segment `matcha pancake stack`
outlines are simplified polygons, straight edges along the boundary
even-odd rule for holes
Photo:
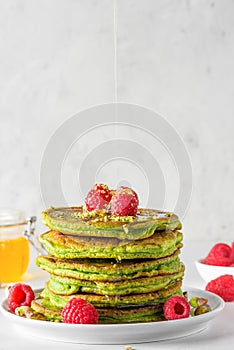
[[[49,279],[39,298],[33,301],[32,307],[37,311],[42,312],[50,321],[61,321],[61,310],[71,298],[82,298],[94,305],[99,315],[99,323],[115,323],[148,322],[163,320],[163,304],[170,296],[183,294],[181,289],[184,270],[184,266],[181,262],[179,257],[182,244],[181,224],[176,215],[149,209],[138,209],[136,215],[114,215],[108,210],[99,209],[89,212],[84,207],[72,207],[68,208],[50,208],[43,212],[43,222],[50,230],[40,236],[40,240],[49,254],[45,256],[38,256],[35,262],[38,266],[49,273]]]

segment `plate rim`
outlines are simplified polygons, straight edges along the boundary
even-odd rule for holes
[[[210,320],[215,317],[215,315],[223,310],[225,303],[223,299],[217,295],[211,292],[197,288],[189,287],[184,286],[183,289],[189,293],[202,293],[208,296],[211,295],[217,304],[215,308],[211,310],[211,312],[196,316],[197,317],[192,317],[175,320],[166,321],[148,322],[129,323],[115,324],[70,324],[54,322],[28,319],[24,317],[20,317],[11,312],[7,308],[7,298],[2,299],[0,305],[0,311],[4,316],[20,322],[32,322],[36,325],[37,324],[45,324],[51,328],[57,328],[62,327],[64,328],[69,327],[78,328],[76,327],[83,328],[96,329],[97,327],[100,329],[109,329],[107,328],[115,329],[127,328],[138,327],[152,327],[155,325],[159,326],[168,322],[170,322],[170,325],[174,324],[185,323],[197,323],[198,320],[205,322]],[[43,288],[37,288],[33,290],[35,293],[39,292],[43,290]]]

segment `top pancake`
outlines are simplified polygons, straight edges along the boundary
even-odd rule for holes
[[[125,217],[115,216],[105,213],[91,213],[83,212],[83,206],[78,206],[76,207],[66,207],[50,208],[42,212],[42,222],[51,229],[66,234],[77,236],[102,237],[117,238],[121,240],[137,240],[146,238],[152,236],[155,231],[160,231],[181,229],[182,226],[177,216],[170,212],[164,212],[152,209],[138,209],[137,216],[135,217]]]

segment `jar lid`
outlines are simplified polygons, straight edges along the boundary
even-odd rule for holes
[[[25,222],[25,215],[24,211],[8,208],[0,208],[0,226],[17,225]]]

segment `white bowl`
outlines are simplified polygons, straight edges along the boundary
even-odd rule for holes
[[[233,276],[234,278],[234,267],[230,266],[218,266],[210,265],[202,263],[202,260],[199,260],[194,262],[198,271],[203,280],[204,280],[207,282],[209,282],[214,279],[222,275],[228,274]]]

